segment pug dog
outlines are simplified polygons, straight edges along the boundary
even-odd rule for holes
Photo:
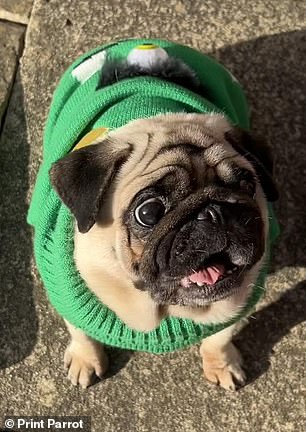
[[[55,92],[45,130],[43,159],[29,210],[28,221],[35,228],[34,245],[36,261],[51,303],[65,320],[72,339],[65,352],[64,361],[71,383],[87,387],[106,372],[108,362],[103,345],[109,345],[158,353],[166,352],[199,342],[205,376],[210,381],[232,391],[246,382],[241,357],[231,340],[240,320],[251,311],[258,299],[269,253],[273,222],[270,202],[278,198],[272,175],[272,160],[268,147],[242,128],[249,128],[248,108],[241,86],[225,68],[207,56],[191,48],[165,40],[129,39],[101,46],[82,56],[65,72]]]
[[[267,146],[253,138],[251,134],[231,124],[224,114],[169,113],[131,121],[96,140],[94,144],[74,151],[53,164],[50,174],[52,184],[60,198],[75,217],[74,246],[74,258],[78,271],[90,290],[130,328],[144,332],[157,328],[165,317],[187,318],[197,323],[217,323],[227,321],[242,310],[267,258],[269,222],[268,202],[277,199],[277,193],[272,177],[272,159]],[[202,341],[200,350],[205,378],[227,389],[233,390],[246,381],[241,356],[231,340],[238,322]],[[101,377],[109,366],[103,345],[66,321],[72,339],[65,353],[64,360],[71,382],[87,388],[96,376]]]

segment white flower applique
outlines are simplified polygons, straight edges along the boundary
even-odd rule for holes
[[[72,76],[78,80],[81,84],[85,83],[89,78],[99,70],[101,70],[102,67],[105,62],[106,56],[106,51],[102,51],[95,54],[89,58],[87,59],[75,68],[72,72]]]

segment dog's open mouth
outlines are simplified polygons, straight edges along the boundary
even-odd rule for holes
[[[238,271],[239,267],[231,262],[227,254],[223,253],[219,253],[211,257],[207,261],[202,264],[198,270],[194,270],[189,274],[181,279],[181,285],[186,288],[190,287],[192,285],[196,285],[200,287],[207,285],[211,286],[216,284],[221,281],[227,278],[233,278]]]

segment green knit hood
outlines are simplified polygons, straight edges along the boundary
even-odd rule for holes
[[[141,332],[130,329],[88,289],[77,270],[73,259],[74,243],[74,221],[69,209],[62,203],[50,184],[49,171],[53,163],[70,152],[79,141],[90,131],[100,127],[114,129],[126,124],[131,120],[169,113],[224,113],[232,123],[248,129],[249,125],[248,109],[245,97],[239,84],[227,70],[210,58],[188,47],[161,40],[134,39],[101,46],[80,57],[70,66],[61,79],[53,97],[44,136],[43,159],[38,175],[28,215],[28,221],[34,228],[34,247],[36,262],[51,303],[60,315],[95,339],[105,344],[129,349],[160,353],[173,351],[198,342],[230,325],[250,312],[263,293],[263,289],[266,273],[266,265],[261,272],[244,309],[229,321],[212,325],[197,324],[190,320],[175,318],[165,318],[157,329],[149,332]],[[169,56],[182,60],[196,75],[205,91],[205,96],[163,79],[146,76],[123,79],[109,86],[99,88],[102,66],[107,60],[126,59],[133,49],[144,44],[153,44],[165,50]],[[270,219],[269,242],[273,241],[278,233],[278,226],[269,204]]]

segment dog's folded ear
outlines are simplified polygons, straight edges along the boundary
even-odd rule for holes
[[[273,179],[273,158],[270,149],[264,141],[250,134],[249,132],[237,127],[225,132],[225,139],[232,145],[234,149],[251,163],[255,170],[264,192],[268,201],[272,202],[278,200],[278,192]]]
[[[121,165],[129,156],[131,149],[129,145],[114,142],[107,138],[100,143],[91,145],[72,152],[52,165],[50,172],[51,183],[66,206],[71,210],[77,221],[79,231],[82,233],[88,232],[95,222],[100,208],[103,202],[105,195]]]

